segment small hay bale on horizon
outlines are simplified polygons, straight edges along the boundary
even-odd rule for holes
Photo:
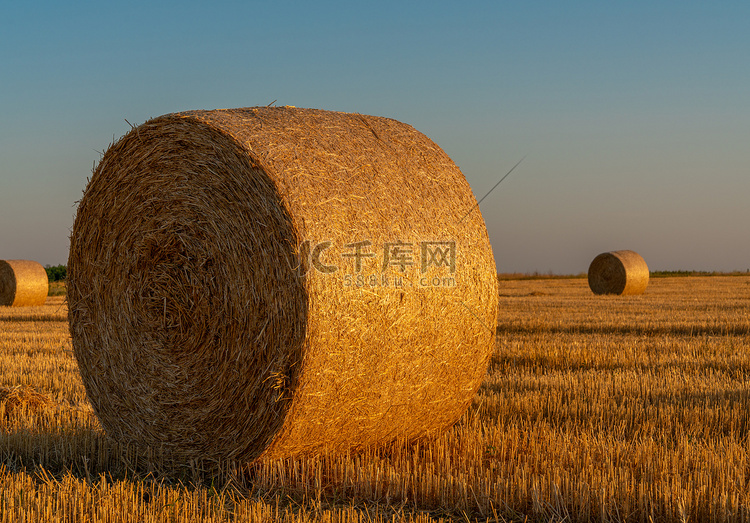
[[[43,266],[36,261],[24,260],[0,260],[0,306],[9,306],[16,307],[44,305],[49,291],[49,281],[47,273]]]
[[[71,338],[87,394],[107,434],[116,440],[150,447],[178,459],[208,458],[250,461],[329,451],[342,452],[405,438],[413,439],[444,430],[456,422],[470,404],[485,375],[494,345],[498,306],[495,264],[484,221],[465,177],[440,147],[410,126],[388,118],[291,107],[264,107],[165,114],[136,127],[109,148],[99,162],[80,202],[72,232],[67,284]]]
[[[588,281],[590,289],[597,295],[609,294],[620,295],[638,295],[643,293],[648,286],[649,278],[649,269],[644,259],[636,252],[629,250],[621,250],[598,254],[591,263],[588,270]]]

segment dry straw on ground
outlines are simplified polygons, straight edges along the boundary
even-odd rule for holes
[[[400,438],[415,438],[451,426],[467,408],[483,378],[493,346],[497,311],[497,286],[493,256],[483,220],[464,175],[437,145],[408,125],[387,118],[287,107],[266,107],[168,114],[136,127],[106,151],[82,197],[72,233],[68,273],[69,320],[74,349],[90,400],[107,433],[116,439],[152,446],[180,458],[205,457],[250,460],[362,447]]]
[[[619,250],[600,254],[590,264],[588,272],[588,280],[590,288],[596,294],[637,295],[644,293],[649,281],[649,269],[644,259],[634,251],[626,250]]]
[[[49,281],[46,271],[42,265],[35,261],[23,260],[0,260],[0,306],[37,306],[44,305],[49,289]]]
[[[54,403],[47,395],[37,392],[33,388],[24,386],[6,387],[0,385],[0,421],[12,416],[16,412],[25,410],[36,411],[42,410],[54,404]]]

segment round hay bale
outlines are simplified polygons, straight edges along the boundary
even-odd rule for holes
[[[588,270],[588,280],[590,288],[596,294],[637,295],[644,293],[649,281],[649,269],[644,259],[634,251],[626,250],[619,250],[600,254],[591,263]]]
[[[244,461],[359,448],[402,438],[415,438],[447,428],[462,415],[482,382],[494,344],[498,301],[494,259],[484,223],[471,190],[460,170],[437,145],[408,125],[386,118],[290,107],[267,107],[168,114],[136,127],[110,147],[98,164],[79,204],[72,232],[68,272],[69,321],[74,350],[89,398],[107,434],[118,440],[146,445],[178,458],[226,458]]]
[[[37,306],[44,305],[49,291],[49,281],[46,271],[42,265],[35,261],[23,260],[0,260],[0,306],[12,306],[16,307],[27,306]]]

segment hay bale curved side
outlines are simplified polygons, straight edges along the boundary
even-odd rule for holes
[[[466,179],[442,150],[420,132],[396,120],[355,114],[283,107],[188,112],[161,116],[132,130],[105,153],[82,198],[73,228],[68,273],[69,318],[74,350],[89,397],[108,435],[141,443],[183,458],[208,457],[248,460],[368,446],[401,437],[414,438],[451,426],[464,412],[482,381],[493,345],[498,303],[494,261],[484,223]]]
[[[0,260],[0,306],[12,306],[16,307],[27,306],[37,306],[44,305],[49,291],[49,281],[46,271],[42,265],[35,261],[27,260]]]
[[[588,280],[590,288],[596,294],[637,295],[644,293],[649,281],[649,270],[645,261],[638,253],[628,250],[619,250],[600,254],[591,262],[588,272]]]

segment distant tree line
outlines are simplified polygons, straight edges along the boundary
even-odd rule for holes
[[[52,266],[47,265],[45,268],[50,282],[62,281],[66,280],[67,270],[66,265],[62,265]]]

